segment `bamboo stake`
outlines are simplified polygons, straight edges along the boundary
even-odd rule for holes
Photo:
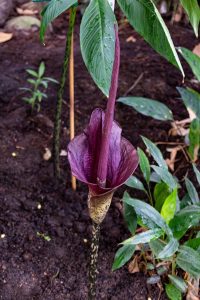
[[[72,140],[74,138],[75,134],[75,122],[74,103],[74,35],[72,31],[71,48],[70,56],[69,69],[69,85],[70,103],[70,140]],[[72,187],[73,190],[76,190],[76,178],[72,175],[71,179]]]

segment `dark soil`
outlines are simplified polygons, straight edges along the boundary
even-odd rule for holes
[[[39,42],[37,32],[30,35],[17,34],[12,40],[0,46],[0,236],[0,299],[6,300],[25,299],[49,300],[80,299],[87,299],[87,272],[91,227],[87,209],[87,188],[79,182],[77,192],[73,192],[70,188],[70,172],[66,156],[61,158],[62,172],[67,184],[55,184],[53,175],[52,162],[42,159],[46,148],[52,149],[52,123],[54,116],[57,87],[51,85],[48,94],[49,98],[43,102],[40,114],[31,116],[28,107],[22,100],[23,94],[18,88],[25,86],[27,77],[25,70],[29,68],[36,68],[42,60],[46,63],[47,71],[47,76],[51,76],[59,80],[65,43],[65,22],[56,22],[54,33],[48,36],[45,48]],[[182,78],[180,72],[158,55],[131,29],[127,25],[123,25],[120,30],[120,35],[122,54],[119,95],[125,94],[139,76],[143,73],[143,78],[130,94],[152,98],[165,102],[172,110],[176,119],[182,119],[188,116],[176,92],[176,86],[182,85]],[[123,191],[119,191],[114,198],[111,208],[102,226],[99,263],[98,290],[97,299],[127,300],[131,299],[144,300],[149,296],[153,299],[158,299],[159,291],[158,287],[148,288],[146,284],[146,277],[143,273],[129,274],[126,266],[113,274],[111,270],[112,262],[119,243],[127,237],[128,233],[125,227],[121,211],[120,197]],[[87,71],[82,61],[79,45],[79,33],[77,25],[75,37],[75,85],[76,107],[76,130],[79,134],[87,124],[91,111],[96,107],[105,107],[105,98],[94,84]],[[135,146],[142,146],[140,135],[146,136],[154,141],[168,141],[169,123],[159,122],[141,115],[128,108],[118,104],[116,111],[116,118],[122,126],[124,134]],[[180,25],[170,27],[176,46],[185,46],[191,49],[197,42],[191,29]],[[68,88],[67,86],[63,112],[62,149],[66,150],[69,139],[69,117]],[[125,41],[131,34],[136,38],[136,43]],[[187,80],[192,77],[187,66],[186,68]],[[51,241],[46,241],[42,234],[50,237]],[[180,176],[185,175],[182,168]],[[166,299],[163,293],[160,299]]]

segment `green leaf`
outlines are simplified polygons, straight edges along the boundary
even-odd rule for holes
[[[192,204],[191,201],[191,200],[188,193],[187,192],[181,200],[180,203],[180,209],[182,209]]]
[[[165,168],[160,167],[156,166],[151,165],[153,166],[151,166],[157,174],[161,177],[162,181],[166,183],[170,189],[170,190],[174,190],[177,186],[177,182],[176,181],[170,172]]]
[[[196,178],[198,182],[199,186],[200,184],[200,172],[195,165],[196,164],[192,164],[194,172],[196,176]]]
[[[163,182],[162,182],[155,184],[154,192],[155,208],[160,212],[165,200],[170,194],[170,190],[167,184]]]
[[[196,37],[198,37],[198,33],[200,20],[200,8],[197,0],[180,0],[182,5],[184,8],[189,17],[190,23],[192,24]]]
[[[150,270],[151,271],[155,269],[155,266],[151,263],[147,263],[146,266],[147,270]]]
[[[189,136],[189,147],[188,152],[192,160],[193,161],[195,162],[198,158],[200,142],[200,123],[199,119],[194,119],[190,125]]]
[[[150,180],[150,166],[149,161],[147,157],[143,151],[139,148],[138,147],[137,151],[139,158],[139,162],[140,168],[146,181],[147,181],[148,184]]]
[[[131,176],[126,182],[125,184],[130,187],[134,188],[135,189],[141,190],[145,192],[146,192],[146,190],[143,184],[139,179],[134,176]]]
[[[171,229],[175,238],[179,239],[184,236],[188,229],[198,224],[200,220],[200,207],[196,205],[190,205],[179,211],[171,221],[170,220],[169,226]]]
[[[112,271],[114,271],[120,268],[130,260],[133,255],[135,251],[135,245],[125,245],[118,249],[118,250],[115,255],[114,262],[112,266]]]
[[[23,97],[22,99],[26,102],[30,104],[34,103],[35,100],[32,98]]]
[[[159,183],[161,183],[161,179],[159,175],[155,172],[152,172],[150,178],[150,182]]]
[[[56,80],[50,77],[43,77],[43,79],[53,83],[59,84],[60,83]]]
[[[182,300],[182,296],[180,291],[172,284],[170,283],[171,284],[166,284],[165,286],[165,290],[167,295],[170,300]]]
[[[127,226],[132,235],[135,234],[135,231],[137,227],[137,216],[133,207],[128,204],[124,202],[124,219]]]
[[[29,88],[27,88],[23,87],[18,89],[25,91],[31,92],[33,91]]]
[[[184,245],[194,249],[194,250],[198,250],[198,249],[200,246],[200,238],[193,238],[195,239],[191,239],[185,242]]]
[[[183,101],[189,113],[189,115],[191,111],[193,115],[194,113],[196,117],[200,118],[200,94],[194,90],[190,88],[186,88],[188,89],[178,87],[177,89],[180,94]]]
[[[184,77],[184,73],[179,59],[168,30],[159,12],[154,4],[152,0],[118,0],[119,5],[131,24],[138,33],[143,36],[144,39],[159,53],[167,59],[167,60],[180,69]]]
[[[159,228],[155,228],[138,234],[122,242],[122,244],[127,245],[129,244],[134,245],[148,243],[152,240],[158,239],[163,233],[163,230]]]
[[[102,91],[108,97],[110,86],[113,66],[115,47],[115,36],[114,25],[116,21],[115,17],[110,5],[107,0],[91,0],[90,4],[85,11],[81,24],[80,31],[80,40],[82,56],[85,63],[93,79],[97,85]]]
[[[171,275],[169,274],[168,276],[172,284],[182,293],[186,293],[188,287],[185,281],[181,278],[177,276],[173,275]]]
[[[158,147],[152,142],[148,139],[142,136],[142,139],[151,155],[152,155],[154,159],[158,164],[161,167],[167,169],[167,165],[164,159],[163,158],[162,154]]]
[[[167,106],[160,102],[146,98],[140,97],[122,97],[118,99],[118,102],[120,102],[126,105],[128,105],[132,107],[138,112],[146,116],[148,116],[158,120],[162,120],[164,121],[169,120],[173,120],[173,116],[172,113]]]
[[[187,178],[185,178],[186,189],[187,189],[189,196],[193,204],[197,204],[199,203],[199,199],[198,194],[192,182]]]
[[[194,75],[195,75],[198,80],[199,82],[200,80],[200,67],[199,69],[200,63],[200,58],[199,56],[195,54],[191,51],[185,48],[181,47],[177,49],[179,50],[179,51],[183,57],[187,62],[190,66]],[[187,1],[189,0],[185,0]]]
[[[179,249],[179,254],[177,255],[176,262],[178,266],[186,272],[190,274],[191,276],[195,278],[199,278],[200,276],[200,255],[198,252],[191,248],[186,246],[181,246]]]
[[[29,79],[26,81],[33,85],[37,84],[36,83],[36,81],[32,79]]]
[[[177,190],[177,189],[178,188],[174,189],[172,193],[167,197],[162,207],[161,211],[161,215],[165,220],[167,223],[167,225],[174,216],[176,211],[176,210]]]
[[[39,67],[38,74],[40,78],[44,75],[45,70],[45,66],[44,62],[41,62],[41,63]]]
[[[153,229],[160,227],[168,236],[172,236],[172,233],[170,229],[163,218],[162,217],[152,206],[139,200],[131,198],[127,192],[124,193],[123,201],[128,204],[134,207],[137,216],[141,217],[141,219],[144,225],[148,227],[146,228]]]
[[[36,71],[30,69],[26,69],[26,72],[34,77],[38,78],[38,75]]]
[[[158,255],[157,258],[160,259],[166,259],[170,257],[177,251],[179,246],[179,242],[175,238],[171,238],[169,242]]]
[[[77,0],[51,0],[43,10],[42,13],[42,21],[40,31],[40,38],[43,42],[44,40],[44,36],[48,25],[61,14],[72,6],[77,4]]]
[[[41,86],[42,84],[46,90],[48,87],[48,82],[44,80],[42,80],[41,82]]]
[[[154,256],[157,257],[162,250],[163,250],[166,245],[166,244],[167,243],[162,240],[159,239],[155,240],[151,240],[149,244],[150,247],[152,252],[153,252]]]

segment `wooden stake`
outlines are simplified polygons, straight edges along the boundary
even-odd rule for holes
[[[72,32],[71,49],[70,53],[69,72],[69,84],[70,102],[70,140],[72,140],[74,138],[75,134],[75,123],[74,118],[75,120],[74,107],[74,36]],[[76,190],[76,179],[73,175],[71,180],[72,182],[72,189],[75,190]]]

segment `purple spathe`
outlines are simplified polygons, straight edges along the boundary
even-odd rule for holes
[[[112,127],[109,144],[109,150],[108,159],[106,184],[103,188],[98,185],[97,178],[98,166],[102,136],[102,131],[104,126],[105,114],[103,110],[99,109],[95,109],[92,114],[90,120],[88,127],[84,131],[84,132],[76,137],[69,143],[68,150],[68,157],[72,172],[75,177],[81,181],[86,183],[93,194],[99,195],[104,194],[113,190],[113,191],[126,182],[126,181],[136,169],[138,164],[138,157],[135,149],[130,142],[121,136],[121,129],[118,124],[114,121]]]

